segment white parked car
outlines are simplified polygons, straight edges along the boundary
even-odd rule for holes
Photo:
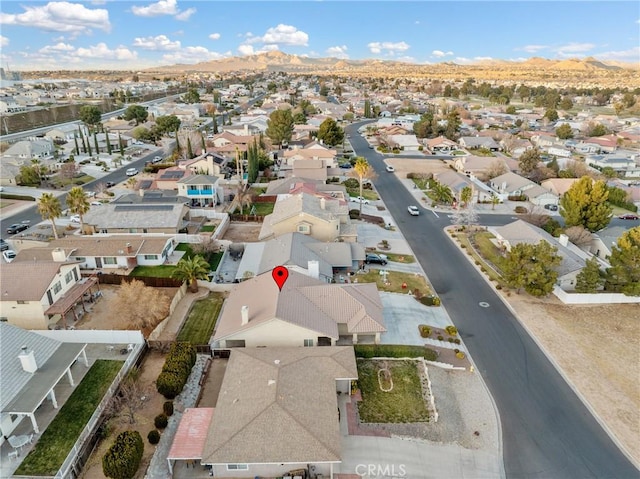
[[[92,206],[102,206],[102,202],[98,201],[93,201],[89,204]]]
[[[12,262],[16,256],[16,252],[10,249],[9,249],[2,252],[2,255],[5,261],[8,263]]]
[[[395,172],[395,170],[393,166],[389,165],[386,166],[386,171],[389,172]]]
[[[408,206],[408,211],[410,215],[414,216],[418,216],[420,213],[420,212],[417,206],[413,205],[409,205],[411,206]]]
[[[366,198],[359,196],[355,197],[351,197],[351,201],[353,202],[365,204],[369,204],[369,200],[366,199]]]
[[[70,222],[76,223],[80,223],[81,222],[80,217],[80,215],[76,214],[70,217]]]
[[[140,172],[135,168],[128,168],[126,171],[126,175],[129,176],[134,176],[138,174]]]

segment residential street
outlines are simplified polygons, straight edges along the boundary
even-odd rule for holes
[[[445,214],[435,215],[423,208],[419,217],[407,216],[407,204],[415,204],[415,199],[394,175],[384,174],[383,156],[370,150],[362,136],[352,133],[352,145],[359,156],[366,156],[379,175],[375,185],[390,212],[425,270],[480,370],[499,409],[503,432],[504,463],[507,477],[520,478],[637,478],[639,472],[619,449],[509,310],[441,229],[451,223]],[[492,223],[511,221],[507,216],[489,215]],[[489,303],[489,307],[480,307],[481,302]]]

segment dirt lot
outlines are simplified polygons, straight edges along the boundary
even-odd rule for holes
[[[421,173],[425,174],[432,173],[436,173],[445,171],[449,171],[449,165],[450,161],[446,160],[446,164],[443,160],[432,159],[427,156],[423,160],[396,158],[389,158],[385,160],[385,163],[394,167],[396,176],[397,174],[399,178],[406,178],[406,173]]]
[[[640,462],[640,386],[638,380],[640,372],[640,305],[606,305],[566,306],[554,297],[535,299],[527,295],[511,295],[507,299],[525,325],[551,355],[577,389],[586,399],[636,461]]]
[[[222,239],[234,242],[257,242],[259,233],[262,225],[259,223],[249,223],[231,222]]]
[[[164,355],[158,352],[150,351],[141,365],[138,383],[146,398],[144,406],[135,413],[135,424],[129,424],[129,418],[117,413],[108,423],[108,437],[98,443],[83,470],[82,479],[101,479],[105,477],[102,470],[102,457],[120,432],[127,430],[137,430],[141,435],[144,441],[144,452],[141,464],[135,477],[139,479],[143,477],[156,448],[150,444],[147,439],[148,432],[154,429],[154,418],[162,412],[162,407],[166,399],[155,390],[155,381],[161,370],[165,359]]]

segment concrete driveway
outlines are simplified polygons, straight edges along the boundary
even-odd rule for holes
[[[384,322],[388,332],[381,334],[381,344],[425,345],[425,339],[420,337],[417,325],[424,324],[443,329],[452,323],[444,307],[428,307],[421,304],[408,294],[391,293],[381,292],[380,294],[384,308],[383,310]]]
[[[474,479],[503,477],[500,454],[477,450],[465,449],[455,445],[427,443],[423,441],[406,439],[357,436],[342,437],[342,463],[335,468],[342,474],[356,474],[363,478],[371,479],[396,478],[419,479],[448,478],[465,478]]]

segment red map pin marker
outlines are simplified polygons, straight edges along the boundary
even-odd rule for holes
[[[287,268],[283,266],[276,266],[272,271],[272,276],[278,287],[281,292],[283,286],[288,278],[289,272]]]

